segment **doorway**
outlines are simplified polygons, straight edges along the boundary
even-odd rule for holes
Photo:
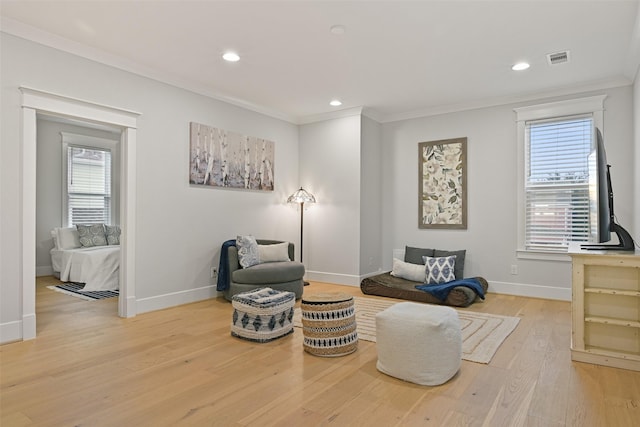
[[[121,184],[120,201],[120,221],[122,232],[119,279],[120,285],[120,295],[118,305],[118,316],[123,317],[135,317],[135,214],[136,210],[135,195],[136,182],[135,163],[135,149],[137,120],[139,113],[115,108],[27,88],[21,86],[22,98],[22,222],[22,240],[23,244],[21,261],[22,297],[22,340],[34,339],[36,335],[35,293],[36,262],[35,257],[36,227],[36,155],[37,115],[44,115],[121,129],[120,148],[121,166],[119,176]]]
[[[67,237],[65,229],[79,223],[101,223],[119,226],[120,181],[119,177],[121,129],[37,113],[36,232],[36,286],[44,280],[43,276],[52,276],[69,280],[78,279],[79,269],[75,269],[74,278],[63,276],[65,269],[61,264],[65,258],[59,250],[73,248],[76,239],[60,239],[57,229]],[[115,264],[115,277],[100,273],[97,278],[103,282],[111,276],[110,283],[118,283],[119,261],[111,259],[111,265]],[[48,279],[46,287],[61,286],[65,289],[75,289],[76,284],[65,284]],[[43,294],[36,289],[36,307],[39,307],[39,297]],[[117,295],[112,306],[115,316],[117,312]]]

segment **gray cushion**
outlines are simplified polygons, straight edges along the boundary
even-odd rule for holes
[[[418,248],[406,246],[405,251],[405,257],[404,261],[409,263],[416,264],[424,265],[423,256],[433,257],[435,250],[433,249]]]
[[[107,241],[105,233],[104,224],[92,224],[90,225],[76,225],[79,237],[79,240],[82,246],[82,247],[105,246],[107,245]]]
[[[274,262],[255,265],[250,267],[233,271],[231,278],[232,282],[248,284],[265,284],[287,282],[301,279],[305,272],[304,265],[296,261],[286,261],[282,262]]]
[[[459,280],[464,278],[464,266],[465,260],[466,250],[449,251],[443,250],[437,250],[436,248],[434,256],[437,257],[444,257],[454,255],[456,255],[455,265],[454,269],[455,279]]]
[[[115,225],[105,225],[105,234],[107,241],[108,245],[118,245],[120,244],[120,240],[121,230],[119,226]]]

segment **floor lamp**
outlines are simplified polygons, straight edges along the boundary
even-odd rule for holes
[[[303,263],[303,221],[304,203],[315,203],[316,201],[314,196],[306,191],[301,187],[287,199],[287,203],[296,203],[300,205],[300,262]],[[304,286],[308,285],[308,282],[304,281]]]

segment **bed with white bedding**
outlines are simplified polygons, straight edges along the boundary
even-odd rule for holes
[[[51,233],[54,239],[54,248],[50,251],[53,270],[59,274],[60,281],[69,282],[85,283],[83,291],[119,290],[119,263],[120,259],[119,230],[118,229],[118,240],[110,239],[111,244],[92,246],[83,246],[80,242],[80,238],[75,227],[68,228],[56,228]]]

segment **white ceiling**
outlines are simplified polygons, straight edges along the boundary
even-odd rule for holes
[[[640,63],[640,1],[348,1],[1,1],[2,31],[50,45],[153,78],[298,123],[337,110],[328,104],[333,97],[344,101],[340,109],[362,106],[367,114],[383,122],[412,117],[632,83]],[[547,65],[546,54],[570,49],[571,62],[554,66]],[[229,48],[238,52],[242,58],[239,63],[226,63],[220,55]],[[531,63],[531,68],[522,72],[511,72],[511,64],[523,60]],[[329,28],[337,23],[346,27],[344,35],[333,35]]]

